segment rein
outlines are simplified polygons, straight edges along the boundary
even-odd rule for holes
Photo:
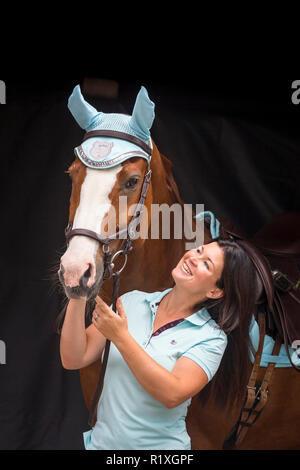
[[[98,233],[88,229],[82,228],[77,228],[73,229],[73,221],[69,222],[65,230],[65,234],[67,245],[73,236],[85,236],[93,239],[102,245],[102,249],[104,256],[104,267],[101,284],[104,280],[113,279],[112,309],[116,313],[116,302],[118,297],[120,281],[120,275],[127,263],[127,255],[132,249],[133,242],[137,237],[137,229],[140,224],[145,201],[151,180],[151,173],[150,164],[152,149],[141,140],[128,134],[114,131],[97,130],[86,133],[82,141],[94,137],[114,137],[129,141],[139,146],[149,154],[148,164],[148,168],[145,174],[139,201],[136,206],[133,216],[127,225],[108,237],[103,237]],[[104,379],[108,358],[111,340],[106,339],[103,359],[100,373],[89,417],[88,424],[92,427],[94,422],[94,418]],[[110,244],[117,239],[124,239],[120,249],[113,254],[110,250]],[[114,271],[115,266],[114,261],[118,256],[125,256],[124,265],[119,270]]]

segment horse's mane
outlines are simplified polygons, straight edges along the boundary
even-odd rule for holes
[[[161,159],[166,172],[168,189],[175,195],[176,201],[182,205],[184,205],[184,203],[180,195],[179,190],[174,178],[172,169],[173,165],[171,161],[165,156],[161,153],[160,152]]]

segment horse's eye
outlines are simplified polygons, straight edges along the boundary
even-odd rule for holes
[[[132,189],[137,185],[138,181],[138,179],[134,177],[132,177],[126,182],[125,187],[127,189]]]

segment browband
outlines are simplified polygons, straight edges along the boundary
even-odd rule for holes
[[[85,133],[85,134],[83,138],[83,142],[88,139],[94,137],[110,137],[128,141],[138,146],[144,150],[149,156],[152,154],[152,148],[145,143],[145,142],[138,138],[130,134],[117,131],[109,130],[95,130]]]

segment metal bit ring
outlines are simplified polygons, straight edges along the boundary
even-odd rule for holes
[[[118,251],[112,256],[111,261],[111,266],[112,264],[114,268],[114,265],[113,260],[114,262],[115,258],[121,254],[122,254],[126,257],[125,258],[123,266],[117,271],[116,270],[116,274],[120,274],[122,272],[126,265],[127,261],[127,254],[124,254],[125,253],[121,250]]]

